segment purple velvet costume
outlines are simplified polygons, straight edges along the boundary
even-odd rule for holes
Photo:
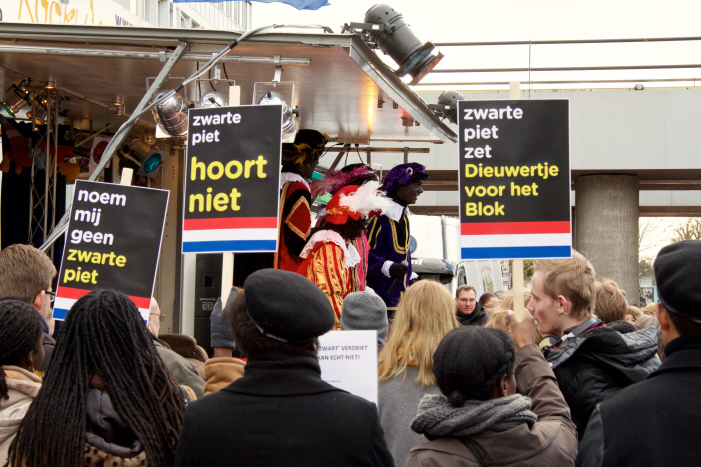
[[[401,297],[408,287],[412,274],[411,254],[409,247],[410,231],[409,226],[408,209],[396,205],[396,210],[371,217],[367,232],[370,249],[368,261],[367,286],[371,288],[383,299],[388,309],[388,316],[392,318]],[[387,174],[383,182],[382,190],[390,194],[396,189],[414,182],[423,180],[428,178],[423,165],[416,163],[409,163],[396,166]],[[407,262],[409,269],[402,281],[401,278],[391,292],[389,291],[395,279],[394,277],[387,277],[382,271],[383,266],[387,260],[396,263]]]

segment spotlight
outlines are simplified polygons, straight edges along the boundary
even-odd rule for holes
[[[47,113],[45,108],[41,106],[34,106],[31,111],[27,111],[27,118],[33,121],[36,125],[40,125],[46,123]]]
[[[199,108],[207,108],[224,107],[228,105],[228,101],[221,93],[217,92],[209,92],[202,96],[199,103]]]
[[[15,95],[12,99],[16,99],[13,101],[8,101],[1,104],[5,111],[13,117],[25,106],[31,102],[33,103],[36,99],[36,94],[33,92],[26,89],[26,85],[30,82],[27,80],[22,80],[19,85],[12,85],[12,88]]]
[[[293,141],[298,129],[295,117],[299,115],[298,110],[293,107],[294,97],[294,83],[290,82],[274,82],[258,83],[254,83],[254,104],[259,105],[281,105],[283,114],[282,120],[282,142],[288,142]]]
[[[162,131],[172,136],[182,136],[186,135],[188,130],[187,125],[187,106],[185,102],[178,94],[174,94],[166,100],[155,106],[152,110],[156,122]],[[164,96],[167,92],[161,92],[156,96],[155,101]]]
[[[143,176],[147,176],[152,178],[156,176],[163,159],[163,153],[159,150],[150,148],[146,143],[139,139],[133,139],[128,145],[128,149],[141,160],[140,162],[131,156],[124,154],[132,161],[140,165],[137,174]]]
[[[418,84],[438,63],[445,56],[441,53],[434,51],[435,47],[431,42],[422,43],[405,22],[402,15],[387,4],[379,4],[370,8],[365,14],[364,23],[352,23],[344,25],[343,31],[351,31],[362,30],[361,37],[372,48],[380,48],[382,52],[390,56],[400,67],[394,72],[399,78],[409,74],[412,78],[410,85]]]
[[[435,115],[441,118],[447,118],[451,123],[456,124],[457,122],[457,101],[464,100],[464,96],[456,91],[450,90],[444,92],[439,96],[437,105],[433,104],[429,104],[428,108],[433,111]]]

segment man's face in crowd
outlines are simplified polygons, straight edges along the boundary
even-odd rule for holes
[[[52,306],[51,296],[45,292],[43,302],[40,309],[38,310],[42,317],[47,321],[51,320],[53,311]],[[51,287],[49,287],[46,291],[51,291]]]
[[[404,186],[397,188],[394,192],[393,198],[400,204],[404,206],[412,205],[416,203],[420,194],[423,193],[422,185],[422,181],[416,181]]]
[[[459,296],[456,300],[457,307],[461,314],[465,315],[469,315],[473,313],[475,309],[476,305],[476,294],[474,290],[464,290],[460,292]]]
[[[544,289],[542,272],[536,271],[533,276],[531,282],[531,298],[526,307],[538,323],[538,330],[542,335],[554,334],[561,337],[564,333],[564,329],[561,322],[561,316],[558,312],[558,301],[547,295]]]

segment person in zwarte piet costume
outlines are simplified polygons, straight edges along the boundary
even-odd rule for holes
[[[300,255],[304,260],[297,271],[315,283],[325,294],[331,303],[335,314],[334,330],[340,329],[340,318],[345,297],[353,291],[354,267],[361,261],[361,257],[350,241],[360,236],[367,225],[367,220],[371,213],[380,212],[389,206],[389,200],[381,195],[378,181],[372,181],[360,186],[348,186],[341,189],[335,194],[326,206],[326,213],[320,224],[320,228],[310,238]]]
[[[425,166],[417,163],[406,163],[395,167],[386,174],[381,189],[386,192],[391,204],[390,208],[383,210],[382,215],[372,217],[367,231],[370,248],[368,266],[367,286],[373,289],[387,305],[389,319],[391,320],[401,297],[412,279],[412,270],[410,250],[409,210],[408,205],[415,204],[422,191],[422,181],[429,178],[425,171]]]
[[[280,179],[280,190],[278,250],[274,259],[274,268],[296,272],[302,260],[299,256],[307,241],[311,231],[311,198],[310,189],[307,179],[311,178],[328,141],[328,136],[315,130],[304,129],[298,131],[294,143],[285,143],[282,147],[282,171]]]
[[[377,174],[373,171],[371,167],[365,164],[353,164],[344,167],[337,171],[331,170],[325,174],[324,178],[311,183],[312,200],[319,196],[323,195],[327,192],[333,196],[341,189],[348,186],[360,186],[369,181],[379,181]],[[363,230],[362,234],[350,242],[358,252],[361,260],[357,265],[353,267],[352,282],[352,292],[364,291],[366,287],[368,258],[369,252],[369,245],[365,231]],[[318,214],[317,223],[317,228],[326,214],[326,209],[322,209]]]

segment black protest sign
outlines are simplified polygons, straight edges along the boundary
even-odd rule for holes
[[[78,180],[75,185],[70,218],[58,282],[54,312],[54,319],[63,319],[74,302],[92,290],[101,289],[114,289],[128,295],[135,303],[144,318],[148,320],[148,312],[159,256],[169,191]]]
[[[521,100],[469,101],[463,100],[458,103],[461,246],[463,259],[569,257],[571,253],[569,133],[569,100]]]
[[[277,251],[277,226],[281,148],[282,107],[278,105],[261,105],[195,109],[189,111],[183,214],[183,253],[248,252]]]

